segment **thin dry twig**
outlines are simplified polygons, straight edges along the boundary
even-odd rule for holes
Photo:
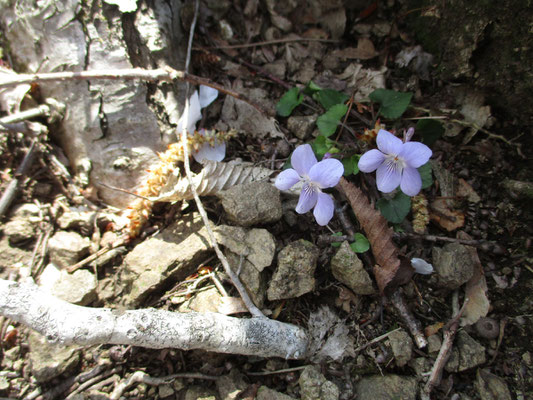
[[[355,349],[354,352],[356,354],[370,346],[383,340],[390,336],[391,334],[401,329],[402,328],[398,328],[393,330],[375,338],[363,345]]]
[[[453,341],[458,328],[460,319],[468,302],[468,298],[466,298],[461,309],[454,313],[453,317],[446,325],[444,331],[442,344],[439,353],[430,373],[430,377],[421,394],[422,400],[430,399],[430,395],[434,387],[440,383],[443,369],[450,356],[453,345]],[[453,297],[453,302],[457,304],[458,296],[458,291],[455,291]],[[454,307],[455,311],[458,307]]]
[[[68,72],[45,73],[11,75],[0,78],[0,88],[32,83],[56,81],[91,80],[101,79],[106,80],[134,80],[172,82],[175,80],[182,80],[197,85],[203,85],[211,87],[222,93],[226,94],[246,102],[264,114],[269,116],[269,112],[255,102],[249,99],[243,95],[225,88],[222,86],[205,78],[189,74],[186,72],[167,67],[164,68],[149,70],[139,68],[127,69],[91,70],[90,71]]]
[[[419,321],[415,319],[411,312],[408,308],[402,295],[401,288],[396,288],[390,297],[392,302],[399,314],[401,316],[415,340],[415,342],[418,348],[423,348],[427,346],[427,341],[424,334],[421,329],[421,325]]]
[[[339,43],[340,40],[329,39],[311,38],[287,38],[283,39],[279,39],[267,41],[249,43],[247,44],[218,46],[208,47],[194,48],[194,50],[217,49],[229,49],[248,48],[252,47],[263,46],[296,42],[303,42],[305,41],[312,42]]]

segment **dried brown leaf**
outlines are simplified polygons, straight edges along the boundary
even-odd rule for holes
[[[371,205],[366,197],[360,189],[342,177],[337,187],[347,198],[371,245],[372,252],[377,263],[373,270],[380,292],[383,293],[388,284],[391,282],[396,275],[400,266],[400,261],[398,258],[398,250],[392,240],[392,231],[389,227],[384,217],[375,209]]]
[[[457,210],[451,208],[450,204],[453,202],[448,199],[442,198],[434,200],[431,204],[430,211],[430,216],[431,220],[435,222],[443,228],[449,231],[452,231],[461,227],[464,226],[465,217],[463,213]]]
[[[475,324],[481,317],[485,317],[488,313],[490,307],[490,303],[487,294],[488,290],[484,273],[477,251],[474,247],[466,246],[467,249],[474,263],[474,272],[472,276],[465,286],[465,298],[469,299],[464,308],[463,314],[460,322],[462,327],[463,326]],[[458,232],[458,238],[462,239],[471,240],[470,236],[464,232]]]
[[[201,172],[193,175],[192,180],[197,192],[199,196],[213,195],[222,190],[226,190],[235,185],[266,179],[274,172],[268,168],[256,167],[250,164],[238,163],[228,163],[209,161],[205,165]],[[169,178],[167,182],[160,192],[159,196],[149,199],[153,201],[172,202],[182,200],[189,200],[193,198],[192,191],[189,181],[186,177],[178,176],[173,174]]]

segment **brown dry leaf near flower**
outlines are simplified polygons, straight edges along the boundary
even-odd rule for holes
[[[438,225],[443,228],[450,232],[456,229],[460,228],[464,226],[465,218],[464,214],[460,211],[456,210],[451,207],[451,204],[453,204],[453,200],[448,199],[444,198],[440,198],[431,202],[430,209],[430,219]]]

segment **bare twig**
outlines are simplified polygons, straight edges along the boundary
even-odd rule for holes
[[[383,340],[390,336],[391,334],[401,329],[402,328],[397,328],[373,339],[367,343],[361,346],[360,346],[354,350],[354,353],[358,354],[357,353],[365,349],[370,346]]]
[[[16,194],[19,187],[20,177],[26,173],[30,167],[34,159],[36,152],[37,148],[37,144],[36,139],[32,139],[30,147],[23,160],[19,167],[18,167],[12,180],[10,181],[0,199],[0,218],[4,215],[10,206]]]
[[[302,366],[290,368],[288,368],[277,370],[272,371],[252,372],[246,372],[246,375],[253,376],[265,376],[279,374],[283,374],[285,373],[299,371],[304,369],[308,366],[306,365]]]
[[[207,231],[210,243],[223,266],[225,271],[238,291],[246,306],[250,312],[254,317],[265,318],[264,314],[256,307],[238,277],[231,268],[226,258],[219,247],[212,229],[206,212],[200,199],[193,181],[189,158],[189,149],[187,143],[187,133],[185,129],[180,133],[184,152],[184,166],[186,174],[194,199]],[[194,26],[192,24],[189,41],[189,52],[191,47]],[[185,119],[187,119],[189,105],[187,100],[184,111]],[[184,126],[187,126],[187,121],[185,121]]]
[[[13,86],[30,83],[48,82],[55,81],[92,80],[102,79],[103,80],[134,80],[171,82],[175,80],[182,80],[197,85],[203,85],[211,87],[222,93],[226,94],[248,103],[264,114],[269,116],[269,113],[258,104],[242,95],[226,88],[205,78],[189,74],[185,72],[167,67],[163,69],[146,70],[138,68],[130,69],[119,69],[99,70],[72,72],[43,73],[29,74],[23,74],[4,76],[0,80],[0,88]]]
[[[465,299],[463,306],[459,311],[455,312],[453,317],[446,325],[444,330],[443,341],[439,353],[430,373],[430,377],[421,394],[422,400],[430,399],[430,395],[434,387],[440,383],[443,369],[450,356],[453,345],[453,341],[459,325],[459,321],[464,311],[465,307],[469,299]],[[455,291],[453,297],[455,303],[458,298],[458,291]]]
[[[402,232],[400,233],[398,232],[393,234],[394,237],[400,238],[422,239],[427,241],[436,242],[442,242],[459,243],[465,245],[478,247],[487,244],[494,244],[494,242],[487,241],[483,240],[471,240],[467,239],[455,238],[444,236],[431,235]]]
[[[153,309],[128,310],[119,312],[108,308],[81,307],[61,300],[44,291],[32,282],[12,282],[0,279],[0,314],[23,324],[47,337],[50,342],[82,345],[105,344],[122,344],[140,346],[148,348],[179,348],[184,350],[199,349],[221,353],[300,359],[306,356],[308,340],[305,330],[297,326],[265,318],[234,318],[215,313],[182,313]]]
[[[329,39],[311,38],[286,38],[284,39],[279,39],[267,41],[249,43],[247,44],[233,45],[217,46],[202,48],[194,48],[194,50],[215,49],[230,49],[247,48],[261,46],[280,44],[288,43],[293,42],[304,42],[306,41],[310,42],[314,41],[316,42],[335,43],[339,43],[340,40]]]
[[[408,308],[403,297],[402,293],[401,288],[396,288],[390,297],[392,302],[399,314],[401,316],[415,340],[415,342],[418,348],[423,348],[427,345],[427,341],[424,334],[421,329],[421,325],[419,321],[415,319],[411,312]]]
[[[70,274],[82,267],[95,260],[101,256],[105,254],[111,250],[121,246],[125,245],[127,241],[127,236],[122,236],[110,245],[104,247],[99,250],[95,253],[89,256],[77,263],[73,265],[68,267],[67,270]]]

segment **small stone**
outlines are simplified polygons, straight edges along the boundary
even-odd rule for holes
[[[347,241],[344,241],[331,261],[331,266],[332,272],[335,278],[350,288],[355,293],[361,295],[369,295],[374,293],[375,291],[370,277],[364,268],[362,263],[356,254],[350,247]]]
[[[278,255],[278,266],[271,280],[267,293],[268,299],[271,301],[298,297],[313,290],[315,286],[314,272],[317,264],[319,252],[318,248],[313,244],[307,241],[300,239],[300,240],[292,242],[282,249]]]
[[[221,302],[222,297],[218,290],[214,287],[207,290],[198,292],[194,296],[183,303],[179,308],[179,312],[189,312],[193,311],[202,313],[211,312],[218,313],[218,308]]]
[[[431,370],[433,363],[430,359],[423,357],[416,357],[418,358],[411,359],[408,364],[410,367],[414,369],[418,377],[420,378],[424,377],[427,372]]]
[[[464,371],[485,363],[486,359],[485,348],[464,331],[459,331],[450,358],[445,366],[445,370],[449,372],[459,372]]]
[[[74,304],[84,306],[89,304],[97,299],[97,295],[96,291],[97,285],[97,280],[95,276],[87,270],[78,270],[71,274],[65,271],[61,271],[59,279],[53,286],[51,292],[54,295],[61,299]]]
[[[264,70],[274,76],[281,79],[285,79],[286,71],[286,62],[283,60],[277,60],[275,61],[267,64],[263,66]]]
[[[267,224],[279,221],[282,216],[282,209],[279,190],[269,183],[262,181],[257,181],[246,184],[236,185],[227,190],[221,191],[216,195],[222,200],[222,205],[226,213],[229,220],[241,226],[249,226],[261,224]]]
[[[167,384],[163,384],[158,386],[158,393],[160,398],[163,399],[174,395],[174,390],[171,385]]]
[[[416,400],[417,396],[417,382],[415,377],[406,377],[390,374],[392,375],[364,377],[360,380],[356,387],[357,397],[358,400],[374,400],[378,399],[383,400],[393,400],[397,399],[408,400]]]
[[[208,388],[197,386],[193,386],[188,388],[184,396],[184,400],[218,400],[214,391]]]
[[[339,397],[339,389],[335,384],[327,380],[326,379],[317,366],[313,365],[310,365],[305,368],[301,374],[298,382],[300,387],[301,400],[337,400]]]
[[[50,262],[61,268],[66,268],[78,262],[83,257],[87,255],[91,244],[89,239],[81,236],[81,235],[75,232],[59,231],[52,236],[48,242],[48,246],[50,258]]]
[[[60,229],[67,230],[74,230],[82,232],[85,234],[88,234],[93,231],[96,216],[96,212],[92,211],[67,211],[60,216],[57,220],[57,223]]]
[[[478,369],[476,379],[474,385],[480,396],[481,400],[511,400],[512,398],[510,392],[506,383],[503,379],[493,374],[485,369]]]
[[[407,332],[403,330],[400,330],[393,332],[389,335],[389,339],[396,361],[397,367],[402,367],[412,358],[413,343],[411,338]]]
[[[299,139],[304,140],[308,138],[311,134],[314,128],[316,119],[315,114],[310,116],[291,116],[287,121],[287,126],[290,131]]]
[[[261,386],[258,390],[255,399],[258,400],[297,400],[292,397],[282,393],[273,390],[265,386]]]
[[[38,382],[46,382],[66,372],[69,372],[78,365],[80,358],[79,348],[74,346],[56,345],[48,343],[42,335],[32,331],[29,336],[29,346],[30,350],[29,357],[31,365],[32,374]]]
[[[40,210],[38,206],[34,204],[22,204],[21,206],[15,207],[11,214],[10,220],[1,228],[4,233],[9,239],[9,243],[12,245],[21,245],[28,241],[33,240],[36,234],[37,223],[39,219],[39,212]]]
[[[229,374],[219,377],[216,381],[216,386],[221,400],[235,400],[239,399],[242,391],[246,389],[247,385],[242,374],[236,369],[232,369]]]
[[[450,243],[441,248],[433,247],[433,265],[440,285],[452,290],[458,288],[465,283],[472,277],[474,270],[474,263],[468,250],[465,246],[458,243]]]
[[[430,354],[439,352],[442,345],[442,341],[439,335],[437,334],[433,334],[427,338],[428,342],[428,351]]]
[[[6,392],[8,389],[9,391],[10,383],[6,376],[0,376],[0,393]]]

